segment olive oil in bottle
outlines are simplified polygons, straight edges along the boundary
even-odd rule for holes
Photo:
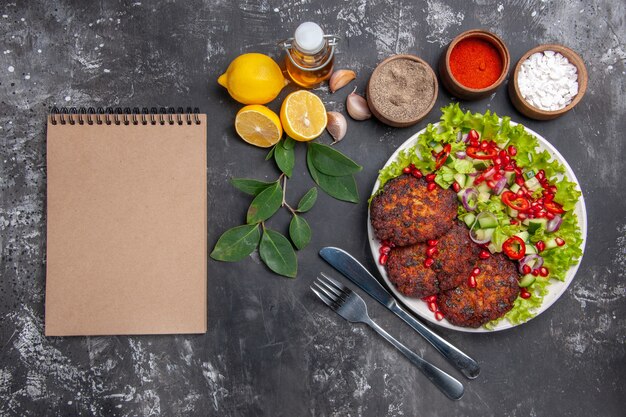
[[[331,77],[333,69],[335,48],[339,37],[332,35],[325,35],[320,26],[312,22],[304,22],[296,29],[294,37],[281,42],[281,45],[286,52],[285,64],[288,75],[297,85],[307,88],[312,88],[317,86],[323,81]]]

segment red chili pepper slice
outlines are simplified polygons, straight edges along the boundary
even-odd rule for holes
[[[446,144],[443,149],[436,157],[436,164],[435,169],[439,169],[446,161],[451,151],[451,146],[450,144]]]
[[[466,152],[468,156],[474,159],[483,160],[487,160],[492,159],[498,155],[498,150],[495,148],[488,148],[483,150],[479,147],[468,146],[466,149]]]
[[[524,241],[518,236],[512,236],[503,243],[502,247],[503,251],[509,258],[513,260],[517,260],[522,259],[525,255],[525,251],[526,249]]]
[[[502,202],[512,209],[522,212],[527,211],[530,207],[530,203],[525,197],[516,195],[516,194],[510,191],[505,191],[501,196]]]
[[[555,214],[561,214],[565,213],[565,211],[560,204],[555,202],[550,199],[549,201],[544,201],[544,206],[547,211],[552,213]]]

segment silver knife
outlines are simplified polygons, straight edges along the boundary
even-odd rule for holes
[[[364,266],[350,254],[342,249],[334,247],[325,247],[320,250],[320,256],[369,295],[399,317],[415,330],[437,349],[449,362],[469,379],[474,379],[480,374],[480,368],[477,362],[442,338],[400,307],[394,298]]]

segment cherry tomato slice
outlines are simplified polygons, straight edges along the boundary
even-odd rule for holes
[[[565,213],[565,211],[560,204],[555,202],[550,199],[549,201],[544,201],[544,206],[547,211],[554,214],[561,214]]]
[[[468,156],[474,159],[483,160],[488,160],[492,159],[498,155],[498,150],[494,148],[480,149],[479,147],[469,146],[465,149]]]
[[[527,211],[530,207],[530,203],[526,198],[522,196],[518,196],[514,193],[510,191],[505,191],[501,196],[502,202],[512,209],[522,212]]]
[[[517,260],[522,259],[525,255],[525,251],[526,249],[524,241],[518,236],[512,236],[503,243],[502,247],[503,251],[509,258],[513,260]]]
[[[441,168],[446,161],[451,151],[451,146],[450,144],[446,144],[443,149],[436,157],[436,164],[435,169],[437,169]]]

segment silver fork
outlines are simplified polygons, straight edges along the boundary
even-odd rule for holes
[[[365,323],[394,346],[406,357],[434,384],[450,399],[457,400],[462,397],[464,390],[462,383],[417,355],[389,334],[369,317],[366,304],[360,296],[339,282],[323,274],[322,278],[318,277],[314,287],[310,287],[313,292],[326,304],[339,315],[348,321],[354,323]]]

